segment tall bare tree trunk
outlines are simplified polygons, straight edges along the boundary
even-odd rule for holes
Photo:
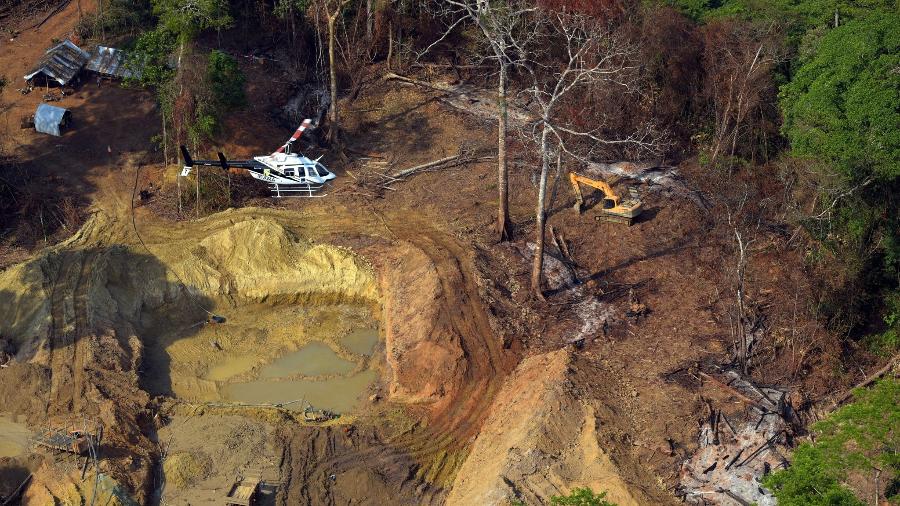
[[[388,53],[386,59],[386,66],[388,70],[391,70],[391,60],[393,53],[393,25],[391,20],[388,27]]]
[[[509,214],[507,148],[507,132],[508,110],[506,85],[507,77],[507,64],[501,60],[498,90],[498,106],[499,110],[498,123],[498,183],[499,203],[497,227],[500,242],[511,240],[511,231]]]
[[[545,226],[545,220],[546,216],[545,209],[547,182],[549,170],[548,151],[548,144],[547,140],[548,136],[547,128],[545,123],[541,135],[541,142],[540,149],[542,165],[536,211],[535,249],[531,277],[531,289],[534,296],[540,300],[544,300],[542,289],[542,280],[543,258]]]
[[[167,133],[166,124],[165,111],[163,110],[161,115],[162,121],[162,139],[164,159],[165,167],[168,168],[169,163],[167,145],[168,147],[167,138]]]
[[[366,42],[370,44],[370,50],[371,46],[373,31],[374,16],[373,7],[373,0],[366,0]]]
[[[338,118],[337,85],[334,48],[335,42],[335,23],[340,11],[340,7],[333,13],[327,13],[328,43],[329,70],[330,76],[330,84],[331,106],[329,118],[330,123],[329,134],[329,140],[332,145],[336,145],[338,141]]]
[[[746,313],[744,301],[745,297],[744,292],[744,288],[746,265],[746,256],[745,252],[746,246],[742,236],[736,225],[733,230],[738,248],[737,276],[736,289],[736,305],[738,314],[737,331],[738,337],[737,350],[738,360],[743,374],[748,374],[748,358],[749,348],[748,344],[745,313]]]
[[[195,205],[196,212],[196,216],[199,220],[200,214],[200,178],[201,174],[199,165],[196,168],[196,207]]]
[[[97,5],[98,3],[98,19],[100,24],[101,30],[101,40],[105,41],[105,24],[103,21],[103,0],[98,0]]]

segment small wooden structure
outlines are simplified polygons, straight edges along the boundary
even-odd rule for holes
[[[78,455],[87,455],[91,450],[99,441],[99,437],[95,434],[88,432],[85,427],[78,428],[73,425],[61,428],[56,428],[50,427],[37,434],[33,439],[37,445],[57,451],[72,453]]]
[[[224,500],[224,505],[231,505],[250,506],[255,504],[260,485],[262,481],[260,475],[248,475],[237,479],[230,489]]]

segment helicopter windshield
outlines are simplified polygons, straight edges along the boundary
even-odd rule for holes
[[[316,163],[314,169],[318,176],[321,177],[326,177],[329,173],[329,171],[320,163]]]

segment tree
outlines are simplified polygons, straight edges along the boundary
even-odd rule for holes
[[[877,11],[866,17],[855,19],[828,31],[809,55],[802,59],[792,80],[781,89],[780,100],[784,118],[783,132],[790,142],[793,154],[822,162],[815,165],[819,174],[820,206],[807,216],[806,227],[826,250],[836,255],[846,272],[827,299],[832,324],[844,327],[844,331],[865,328],[890,294],[897,293],[900,274],[900,207],[897,195],[900,172],[900,59],[900,14]]]
[[[214,50],[209,53],[207,64],[207,80],[211,85],[215,106],[220,110],[224,111],[245,105],[246,99],[244,88],[245,78],[239,67],[235,58],[218,50]]]
[[[233,22],[229,12],[229,5],[227,0],[153,0],[153,10],[159,19],[159,26],[177,36],[182,43],[187,43],[203,30],[212,29],[223,29],[232,26]]]
[[[529,42],[536,33],[529,21],[534,9],[526,3],[515,0],[501,0],[492,2],[481,0],[438,0],[444,11],[444,16],[454,20],[442,36],[426,48],[423,54],[442,41],[457,25],[466,20],[474,23],[489,48],[488,58],[496,62],[498,71],[497,88],[498,120],[498,198],[497,233],[501,242],[511,239],[511,223],[509,213],[507,148],[508,126],[508,107],[507,92],[510,67],[524,63],[529,51]]]
[[[703,61],[705,74],[704,89],[713,121],[713,135],[710,158],[713,165],[722,156],[733,157],[739,154],[753,155],[756,146],[766,147],[765,137],[767,133],[773,137],[777,136],[775,121],[777,114],[775,91],[771,73],[778,61],[780,38],[774,35],[773,23],[762,25],[731,20],[720,20],[706,25],[702,31],[705,39]],[[764,137],[760,142],[753,142],[758,137]],[[769,133],[766,129],[766,125],[772,125]]]
[[[335,51],[336,39],[336,23],[351,0],[316,0],[313,6],[322,12],[326,22],[330,89],[330,96],[331,100],[329,112],[329,142],[340,149],[339,141],[339,113],[337,96],[338,88]]]
[[[814,441],[803,443],[795,450],[791,467],[772,474],[763,481],[764,485],[773,490],[780,505],[791,506],[819,504],[855,506],[865,504],[840,482],[847,478],[848,471],[857,471],[861,476],[870,477],[876,469],[882,474],[895,480],[893,487],[887,490],[888,499],[896,499],[900,461],[896,452],[900,442],[900,382],[895,378],[886,378],[876,383],[872,388],[855,391],[856,401],[841,408],[811,427],[815,437]],[[881,488],[878,495],[886,492]]]
[[[157,86],[165,92],[161,95],[169,102],[162,107],[171,111],[177,142],[184,142],[186,135],[196,129],[186,128],[200,116],[195,109],[195,102],[192,91],[188,86],[188,97],[185,93],[187,81],[190,73],[186,73],[182,64],[185,57],[187,46],[202,30],[213,29],[218,30],[232,26],[233,20],[230,15],[227,0],[153,0],[153,9],[159,20],[157,29],[170,34],[177,42],[177,59],[173,83],[168,86]],[[167,89],[170,85],[175,87]],[[204,125],[200,124],[202,131]]]
[[[784,117],[783,131],[790,141],[795,154],[817,158],[831,162],[850,181],[860,181],[870,177],[882,182],[893,181],[900,173],[900,112],[897,108],[900,95],[900,14],[877,13],[865,18],[854,20],[829,32],[821,41],[815,55],[801,64],[792,81],[781,89],[781,100]]]
[[[594,493],[590,488],[575,488],[570,494],[551,497],[551,506],[616,506],[615,504],[606,500],[606,492]]]
[[[591,153],[578,154],[567,145],[567,139],[582,140],[595,146],[628,145],[640,152],[656,153],[660,145],[652,128],[648,126],[630,135],[617,138],[603,137],[598,124],[593,129],[579,129],[573,126],[571,116],[558,114],[563,103],[579,92],[585,92],[594,86],[618,86],[625,93],[633,91],[636,84],[632,60],[635,49],[601,25],[598,21],[586,15],[567,12],[545,13],[541,17],[546,20],[545,31],[547,48],[559,44],[561,56],[550,54],[545,61],[534,61],[528,66],[533,82],[530,92],[538,109],[539,118],[534,127],[536,134],[541,169],[536,210],[535,250],[531,275],[531,291],[536,298],[543,299],[542,288],[543,258],[548,177],[551,163],[556,159],[558,171],[562,153],[582,160]]]

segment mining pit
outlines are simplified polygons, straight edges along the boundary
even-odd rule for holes
[[[284,488],[283,495],[318,503],[337,493],[329,481],[302,485],[326,466],[333,481],[352,474],[356,489],[342,488],[340,493],[359,498],[382,486],[386,498],[396,486],[408,497],[443,502],[446,492],[432,483],[448,486],[466,454],[464,446],[479,425],[492,394],[488,385],[503,362],[496,342],[491,342],[483,308],[465,294],[476,288],[458,259],[459,247],[440,235],[418,235],[423,226],[411,225],[409,239],[386,238],[362,220],[331,217],[324,227],[303,227],[306,220],[277,210],[229,211],[177,227],[145,225],[129,242],[127,229],[98,213],[71,239],[33,259],[0,272],[0,334],[11,338],[15,361],[0,374],[22,378],[15,397],[3,410],[18,414],[32,426],[62,427],[85,419],[105,427],[95,487],[80,483],[81,460],[59,456],[30,464],[34,481],[22,496],[27,502],[99,495],[125,504],[162,501],[184,504],[216,498],[234,477],[253,469]],[[324,241],[344,228],[371,231],[367,235],[350,234],[354,244],[337,246]],[[310,436],[325,446],[304,452],[304,466],[292,458],[293,447]],[[3,444],[9,456],[23,460],[32,449]],[[374,464],[388,458],[387,468]]]

